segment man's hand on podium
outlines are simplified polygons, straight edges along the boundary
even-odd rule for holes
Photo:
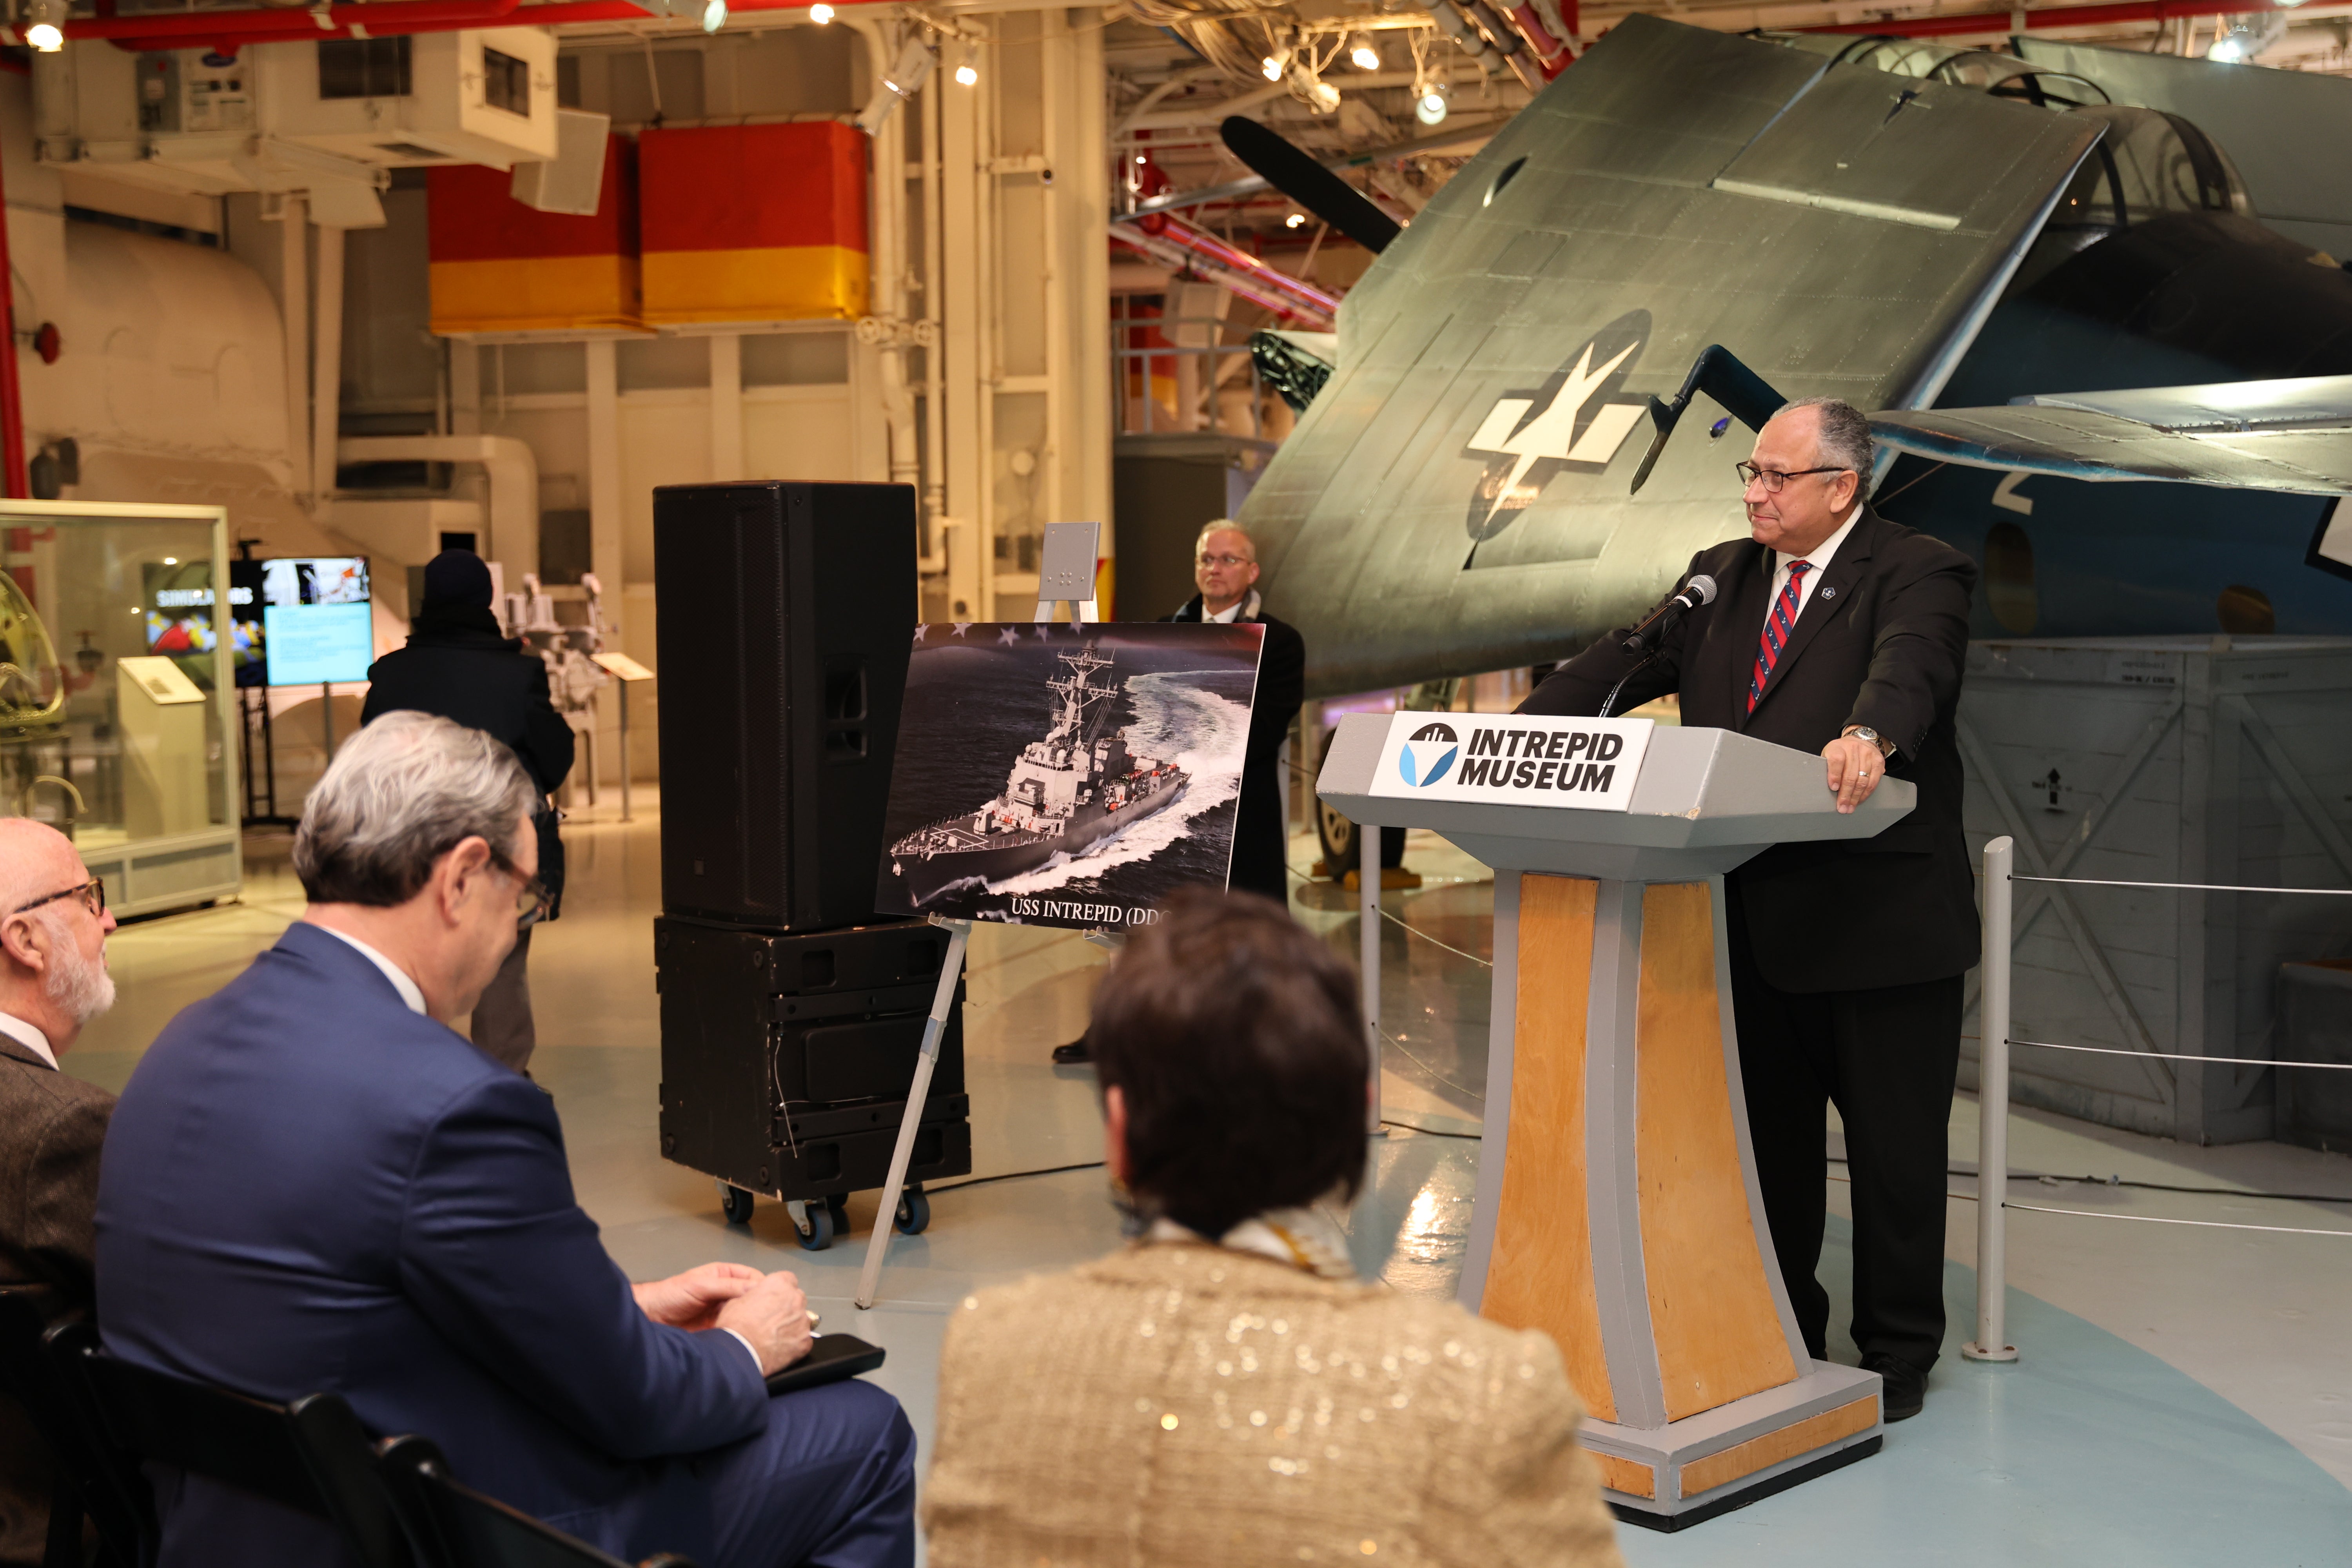
[[[1837,811],[1848,815],[1870,796],[1885,775],[1885,760],[1876,744],[1853,734],[1831,742],[1821,752],[1827,763],[1827,788],[1837,795]]]

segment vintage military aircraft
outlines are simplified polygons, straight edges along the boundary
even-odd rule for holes
[[[1769,398],[1835,394],[1871,412],[1886,446],[1873,489],[1880,510],[1968,549],[1985,567],[1976,626],[1982,637],[2352,631],[2352,510],[2334,520],[2352,477],[2311,456],[2270,463],[2261,443],[2291,429],[2350,435],[2352,322],[2352,181],[2310,153],[2352,132],[2352,82],[2289,77],[2289,97],[2263,96],[2284,73],[2033,41],[2011,56],[1864,37],[1734,37],[1638,16],[1622,23],[1496,136],[1383,250],[1340,310],[1335,366],[1257,483],[1242,515],[1260,536],[1273,608],[1306,633],[1310,693],[1336,694],[1559,658],[1663,596],[1696,550],[1745,530],[1733,468],[1748,443],[1701,388],[1678,435],[1644,415],[1677,391],[1705,347],[1722,344]],[[2189,107],[2249,141],[2249,176]]]

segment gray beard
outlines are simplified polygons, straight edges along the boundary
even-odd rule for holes
[[[52,930],[58,937],[57,956],[45,983],[47,997],[79,1028],[108,1010],[116,999],[116,986],[101,958],[95,962],[84,960],[70,932]]]

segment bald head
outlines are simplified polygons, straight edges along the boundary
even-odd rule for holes
[[[54,1053],[70,1047],[85,1025],[112,1004],[115,987],[105,965],[105,939],[116,922],[79,895],[91,876],[69,840],[53,827],[22,817],[0,818],[0,1010],[40,1030]]]
[[[0,817],[0,919],[34,900],[89,879],[72,842],[53,826],[25,817]]]

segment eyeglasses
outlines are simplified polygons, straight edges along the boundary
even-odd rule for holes
[[[13,910],[11,914],[20,914],[70,897],[79,897],[87,910],[95,917],[103,918],[106,907],[105,890],[102,877],[93,876],[89,881],[37,899]]]
[[[551,911],[552,900],[548,889],[537,876],[527,876],[504,853],[492,849],[491,860],[500,869],[520,882],[516,897],[517,925],[519,930],[527,929],[545,920]]]
[[[1246,563],[1253,563],[1246,558],[1228,553],[1220,555],[1202,554],[1199,558],[1199,564],[1203,567],[1223,567],[1230,569]]]
[[[1744,461],[1735,465],[1735,470],[1742,479],[1744,488],[1761,481],[1768,493],[1779,494],[1787,482],[1793,478],[1814,474],[1833,474],[1853,471],[1843,467],[1826,467],[1786,472],[1759,467],[1753,463]]]

